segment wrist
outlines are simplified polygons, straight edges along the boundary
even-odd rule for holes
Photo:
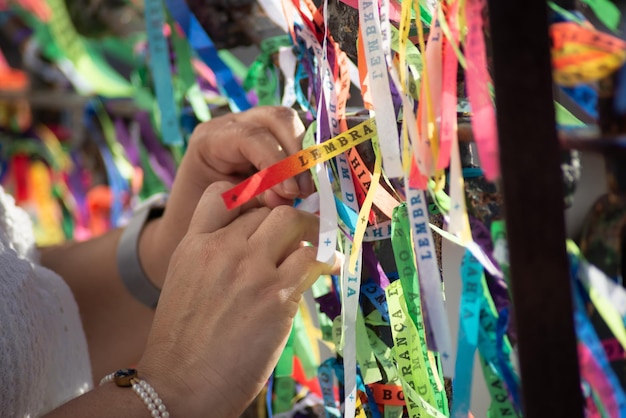
[[[139,237],[138,248],[138,254],[140,263],[144,272],[151,282],[160,289],[162,289],[169,263],[170,254],[163,250],[163,242],[161,238],[161,231],[163,223],[162,218],[157,218],[147,221]]]
[[[179,373],[180,367],[174,369],[166,366],[164,362],[145,361],[145,357],[137,366],[141,372],[141,376],[156,389],[170,412],[171,416],[183,416],[191,418],[211,416],[223,418],[238,418],[244,410],[241,405],[230,400],[233,390],[226,390],[225,386],[214,380],[214,376],[209,377],[189,370],[185,373]],[[175,364],[179,364],[181,360],[177,359]],[[212,412],[207,415],[207,411]]]
[[[147,409],[151,416],[157,418],[169,418],[172,416],[189,416],[190,410],[185,407],[185,402],[181,402],[182,397],[174,395],[169,389],[170,385],[155,380],[153,376],[135,369],[131,369],[125,368],[109,374],[103,377],[100,381],[99,388],[105,387],[116,388],[118,397],[134,392],[135,404],[135,408],[142,403],[144,404],[144,410]]]

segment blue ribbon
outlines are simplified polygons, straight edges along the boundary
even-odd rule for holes
[[[614,395],[620,411],[620,416],[626,417],[626,395],[609,362],[604,349],[584,309],[581,298],[577,291],[574,291],[575,307],[574,315],[577,335],[580,341],[587,346],[592,353],[599,366],[602,370],[613,390]]]
[[[612,388],[614,396],[619,408],[621,417],[626,417],[626,394],[612,368],[609,361],[603,346],[588,316],[585,308],[588,297],[581,284],[578,280],[579,266],[579,261],[578,257],[570,252],[568,252],[570,267],[570,273],[572,278],[576,279],[572,286],[572,290],[574,310],[574,321],[577,337],[580,343],[584,344],[591,352]]]
[[[358,220],[358,214],[341,200],[335,196],[335,202],[338,215],[343,222],[349,229],[351,234],[353,234],[356,228],[357,218]]]
[[[318,369],[318,378],[322,392],[324,402],[324,406],[326,414],[326,418],[337,418],[342,415],[337,407],[334,395],[333,375],[335,374],[335,366],[337,362],[335,358],[329,358],[320,365]]]
[[[168,145],[183,145],[183,140],[180,131],[176,104],[173,90],[169,47],[163,33],[163,28],[165,19],[161,0],[145,0],[145,17],[148,39],[149,55],[149,62],[159,110],[162,141]]]
[[[385,295],[385,291],[371,278],[368,278],[365,282],[361,287],[361,294],[365,296],[374,306],[381,314],[383,320],[388,323],[389,321],[389,314],[388,307]]]
[[[219,56],[216,48],[213,42],[189,8],[185,1],[173,0],[165,0],[166,4],[170,12],[185,34],[188,39],[190,44],[204,62],[207,65],[212,69],[218,82],[218,87],[228,99],[232,111],[235,112],[243,111],[252,108],[243,88],[236,80],[232,72]]]
[[[294,81],[295,87],[296,98],[298,103],[303,109],[311,114],[314,119],[316,118],[317,111],[311,104],[302,90],[302,81],[308,79],[308,75],[303,64],[301,60],[301,54],[298,54],[298,62]]]
[[[480,319],[480,309],[483,298],[482,293],[482,283],[483,269],[479,261],[467,249],[461,266],[462,290],[460,307],[457,349],[457,355],[455,365],[455,376],[453,382],[454,401],[452,405],[452,418],[467,418],[470,408],[474,358],[478,343]]]
[[[266,397],[266,403],[268,418],[273,418],[272,399],[273,391],[274,373],[272,373],[268,381]]]
[[[357,386],[357,390],[366,393],[370,412],[370,418],[381,418],[377,405],[375,401],[373,393],[369,387],[364,384],[361,374],[359,366],[357,364],[356,382]],[[336,379],[340,382],[344,382],[344,370],[343,365],[339,363],[336,359],[332,358],[328,362],[333,368],[335,372]],[[341,394],[343,399],[344,394]],[[367,405],[361,405],[364,407]]]
[[[520,387],[518,383],[519,379],[515,373],[509,357],[505,356],[504,361],[498,357],[497,342],[497,317],[491,313],[491,308],[487,299],[483,298],[481,309],[481,326],[479,330],[479,336],[478,345],[479,351],[483,357],[494,369],[498,375],[504,382],[508,392],[511,396],[515,410],[521,412],[521,405],[514,401],[520,398],[519,394],[512,395],[513,390]],[[495,337],[493,334],[494,330],[496,333]]]
[[[574,87],[561,87],[562,91],[577,104],[590,116],[593,118],[598,118],[597,101],[598,103],[598,94],[595,89],[588,85],[581,85]],[[622,100],[626,100],[625,96]],[[616,100],[616,107],[617,105],[617,98]]]
[[[0,145],[0,157],[1,155],[0,162],[0,184],[3,183],[9,171],[8,168],[9,164],[8,161],[9,157],[8,155],[4,155],[6,152],[5,148],[1,143]]]
[[[103,138],[100,129],[95,127],[92,119],[96,113],[92,105],[87,105],[84,120],[87,130],[91,132],[91,136],[96,144],[101,154],[107,175],[108,184],[112,193],[112,199],[110,215],[111,226],[118,227],[123,213],[123,204],[122,197],[128,194],[130,187],[129,183],[121,174],[114,162],[111,152],[108,147]]]
[[[617,83],[615,91],[614,106],[614,110],[618,115],[622,115],[626,114],[626,65],[623,65],[618,72]]]
[[[515,405],[517,406],[521,405],[520,390],[516,377],[508,366],[509,362],[509,357],[504,351],[504,339],[508,328],[509,310],[507,306],[500,311],[496,326],[496,352],[497,360],[501,370],[503,379],[509,389]]]

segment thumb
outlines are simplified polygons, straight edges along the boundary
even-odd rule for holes
[[[235,184],[225,181],[221,181],[210,184],[206,189],[198,202],[190,222],[188,230],[188,234],[201,234],[214,232],[228,225],[242,213],[251,208],[259,205],[258,201],[254,199],[242,206],[230,210],[226,207],[222,198],[222,193],[233,187]]]

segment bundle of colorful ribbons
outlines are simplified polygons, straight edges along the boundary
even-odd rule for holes
[[[491,399],[489,417],[523,416],[514,346],[516,339],[510,308],[506,238],[502,219],[479,219],[466,204],[465,177],[476,174],[493,183],[499,179],[498,141],[486,43],[485,0],[344,1],[358,17],[357,62],[348,58],[329,30],[328,5],[305,0],[259,0],[259,5],[285,34],[261,41],[258,58],[246,69],[226,51],[219,51],[184,0],[144,0],[145,33],[122,39],[85,39],[75,31],[63,0],[23,1],[6,4],[0,15],[13,44],[21,50],[23,65],[49,86],[84,98],[78,107],[90,133],[76,140],[67,129],[70,112],[61,109],[51,123],[32,118],[28,100],[19,95],[29,89],[26,74],[0,59],[2,105],[2,183],[33,216],[41,244],[88,237],[122,224],[134,202],[169,187],[192,127],[210,118],[215,107],[227,105],[234,113],[256,105],[280,104],[299,109],[308,125],[302,151],[258,173],[223,195],[228,207],[237,206],[287,178],[310,169],[318,191],[297,205],[320,215],[319,260],[329,260],[337,250],[346,256],[341,275],[320,278],[313,288],[314,308],[303,303],[286,347],[266,389],[258,416],[470,417],[474,361],[477,356]],[[589,417],[625,417],[626,293],[618,278],[608,277],[584,260],[573,243],[569,242],[581,378]],[[595,83],[621,69],[626,59],[626,44],[611,33],[619,22],[619,11],[607,0],[587,2],[607,31],[596,30],[582,14],[550,4],[554,79],[559,89],[590,116],[595,116]],[[440,237],[465,249],[460,271],[461,300],[445,299]],[[461,165],[458,116],[468,114],[481,169]],[[586,312],[590,303],[599,311],[614,337],[600,340]],[[559,129],[573,129],[585,125],[565,107],[555,101]],[[445,304],[459,304],[459,318],[449,318]],[[455,348],[450,330],[451,321],[459,322]],[[363,109],[355,113],[346,106],[357,98]],[[132,103],[132,116],[120,111],[120,104]],[[110,65],[111,57],[129,70],[124,73]],[[320,355],[318,344],[330,350],[331,356]]]

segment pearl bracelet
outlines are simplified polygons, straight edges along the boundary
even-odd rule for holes
[[[124,387],[132,387],[132,390],[137,394],[147,407],[152,417],[157,418],[168,418],[171,416],[159,396],[152,386],[144,380],[139,378],[137,370],[133,369],[122,369],[110,374],[101,379],[100,385],[111,382],[114,382],[117,386]]]

